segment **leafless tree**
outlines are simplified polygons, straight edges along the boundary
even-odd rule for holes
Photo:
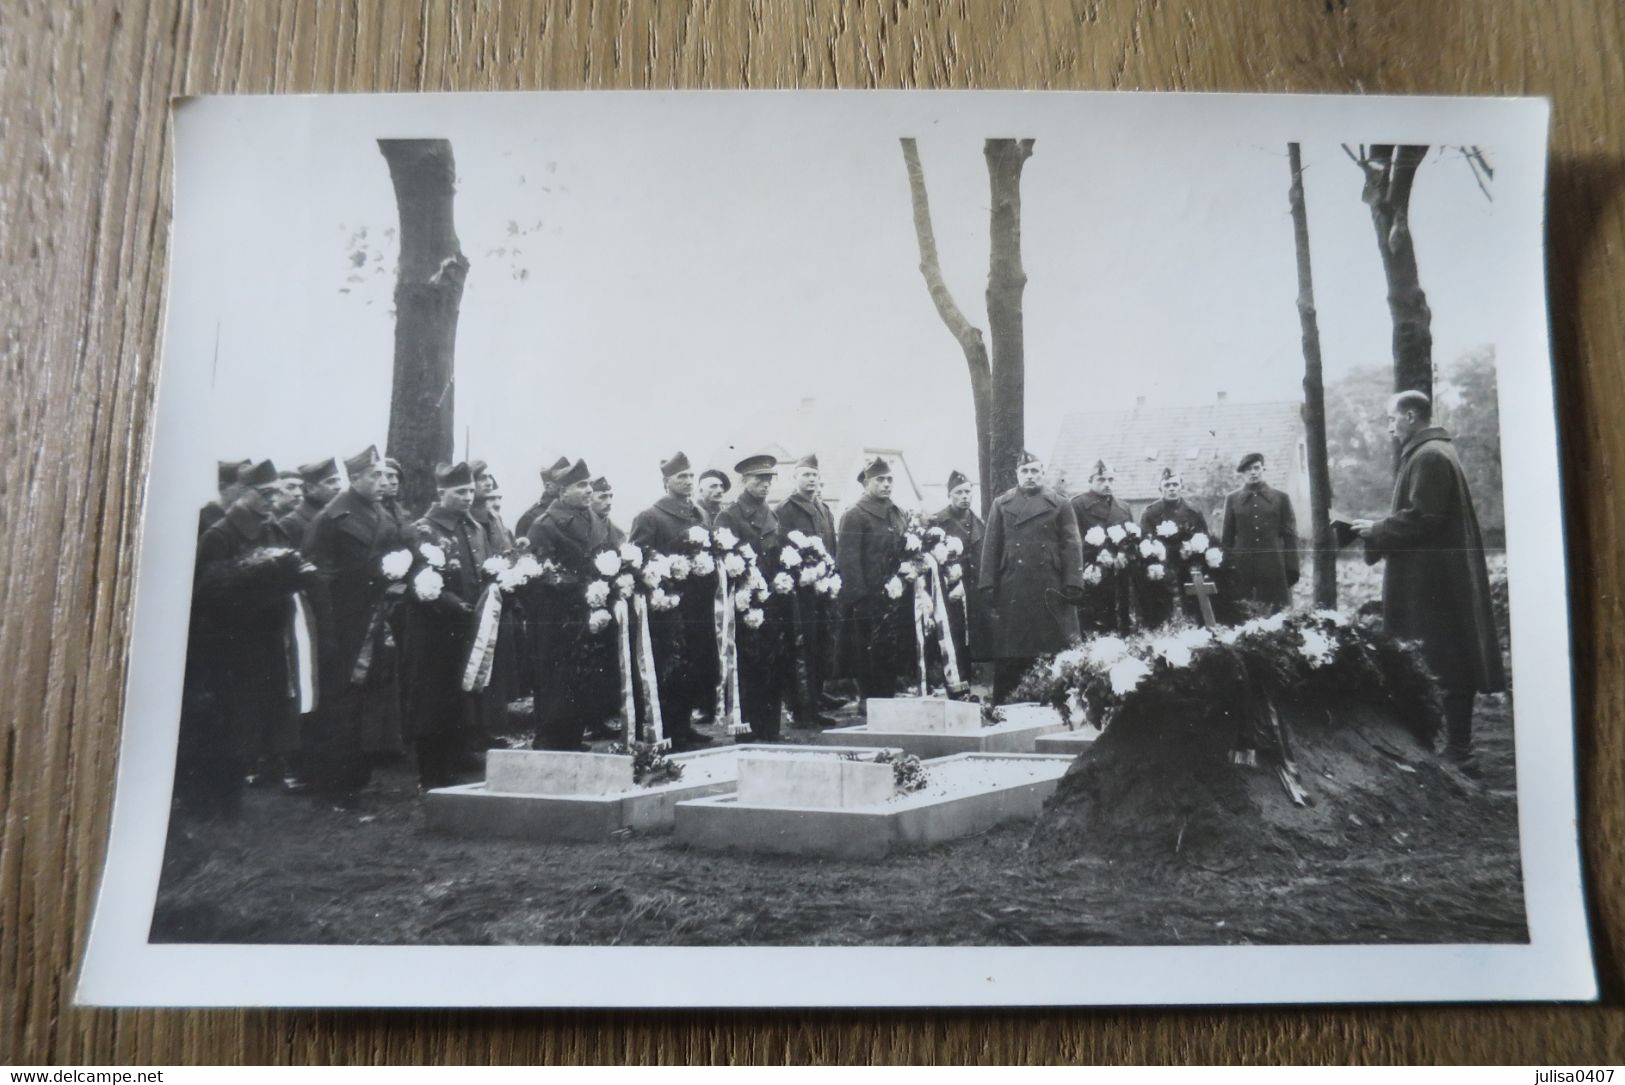
[[[1300,319],[1305,366],[1303,388],[1310,499],[1309,537],[1313,548],[1313,593],[1317,607],[1335,608],[1337,596],[1337,548],[1329,529],[1331,495],[1321,351],[1314,291],[1300,147],[1296,142],[1287,144],[1291,178],[1288,197],[1294,232],[1298,284],[1297,305]]]
[[[965,318],[944,281],[939,262],[924,178],[915,140],[905,137],[900,141],[908,175],[921,262],[919,267],[937,312],[962,349],[969,372],[977,433],[978,465],[984,515],[996,494],[1014,485],[1016,463],[1024,443],[1024,351],[1022,301],[1026,280],[1021,261],[1020,230],[1020,180],[1025,161],[1033,154],[1033,139],[989,138],[983,146],[990,182],[990,268],[986,295],[991,352],[982,331]]]

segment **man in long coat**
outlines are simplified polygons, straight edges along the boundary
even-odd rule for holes
[[[691,720],[696,709],[708,716],[714,707],[719,660],[715,627],[716,574],[705,577],[692,573],[673,587],[681,599],[675,610],[651,612],[650,619],[663,728],[676,750],[692,749],[711,743],[710,737],[695,731]],[[681,450],[659,464],[665,494],[633,519],[629,540],[644,551],[646,560],[651,554],[686,555],[690,530],[706,527],[702,512],[692,501],[695,476],[687,456]]]
[[[543,486],[542,494],[536,502],[522,512],[516,522],[514,529],[516,536],[520,538],[526,538],[531,526],[557,498],[560,490],[558,479],[572,467],[570,459],[562,456],[551,465],[540,470],[540,475]]]
[[[1131,578],[1125,571],[1112,568],[1103,572],[1102,582],[1085,590],[1084,600],[1078,608],[1080,631],[1083,635],[1107,633],[1125,637],[1132,629],[1133,592]],[[1103,460],[1097,460],[1092,469],[1086,490],[1070,499],[1081,538],[1097,527],[1102,531],[1134,522],[1131,511],[1113,495],[1115,474]],[[1133,545],[1132,540],[1125,540],[1125,545]]]
[[[895,598],[887,586],[895,580],[898,588],[904,587],[898,576],[908,525],[907,518],[891,499],[894,477],[889,463],[877,456],[858,476],[866,491],[840,518],[837,567],[842,582],[838,600],[837,646],[841,675],[856,679],[862,698],[890,698],[896,694],[898,678],[916,667],[911,618],[912,593],[900,591]]]
[[[552,561],[560,571],[556,582],[536,581],[526,609],[532,620],[535,675],[536,748],[581,752],[583,731],[619,711],[619,671],[614,630],[591,631],[585,593],[587,584],[600,578],[593,565],[593,557],[610,546],[607,525],[590,511],[592,475],[584,461],[578,460],[555,478],[560,494],[529,527],[530,550],[539,562]]]
[[[1171,468],[1164,467],[1159,486],[1162,496],[1143,510],[1140,523],[1143,539],[1161,541],[1156,528],[1165,521],[1171,521],[1183,534],[1208,533],[1205,516],[1182,497],[1183,478]],[[1146,629],[1159,628],[1173,616],[1176,595],[1187,618],[1193,622],[1201,622],[1200,605],[1194,597],[1183,594],[1177,553],[1170,552],[1164,565],[1168,573],[1162,581],[1142,581],[1138,595],[1143,624]]]
[[[792,595],[791,651],[795,666],[791,703],[796,725],[804,727],[832,726],[837,721],[823,711],[830,705],[823,688],[832,666],[831,601],[813,585],[798,585]],[[836,526],[830,506],[818,497],[821,477],[817,455],[813,452],[796,461],[794,470],[795,490],[775,510],[787,543],[793,545],[792,532],[818,539],[833,558],[839,557]]]
[[[207,503],[200,509],[198,531],[199,536],[210,526],[222,519],[226,511],[235,501],[242,490],[238,475],[254,465],[250,460],[234,461],[217,461],[217,499]]]
[[[473,636],[474,608],[481,590],[481,567],[489,554],[485,532],[470,515],[475,493],[474,475],[467,462],[436,467],[437,501],[414,526],[419,541],[437,546],[446,554],[441,595],[433,601],[413,604],[403,623],[403,706],[409,731],[415,738],[421,786],[432,789],[451,785],[468,741],[485,737],[479,720],[480,694],[463,691],[462,680]]]
[[[1471,767],[1473,705],[1476,692],[1496,692],[1507,688],[1481,536],[1467,482],[1448,432],[1431,424],[1431,402],[1425,394],[1411,390],[1391,398],[1388,413],[1390,435],[1402,442],[1390,516],[1377,521],[1357,520],[1351,526],[1364,538],[1367,563],[1386,560],[1383,598],[1385,628],[1397,637],[1417,640],[1444,693],[1447,730],[1446,757]]]
[[[244,469],[236,500],[200,538],[177,762],[177,794],[184,803],[203,812],[232,815],[237,811],[246,772],[253,768],[270,769],[298,753],[300,742],[300,680],[295,625],[304,624],[303,650],[311,648],[309,614],[304,597],[294,598],[313,583],[315,570],[292,552],[284,556],[292,560],[269,561],[267,551],[289,551],[289,541],[269,511],[280,482],[273,464],[267,460]]]
[[[301,549],[305,546],[310,528],[321,511],[344,487],[336,460],[330,458],[324,461],[302,465],[297,469],[301,480],[302,500],[292,511],[278,522],[293,546]]]
[[[731,489],[731,481],[726,472],[713,468],[700,473],[697,480],[695,502],[703,516],[707,527],[714,526],[717,517],[725,507],[723,498]]]
[[[959,539],[963,547],[961,559],[963,592],[960,600],[949,602],[950,629],[962,677],[969,680],[972,661],[989,658],[983,654],[990,645],[991,632],[983,594],[977,589],[980,558],[985,536],[985,525],[972,507],[973,487],[968,477],[957,470],[952,470],[947,481],[948,504],[928,518],[928,525],[940,527],[951,537]]]
[[[522,601],[516,594],[504,597],[496,650],[489,681],[480,698],[480,732],[489,737],[503,734],[508,729],[508,701],[528,693],[528,670],[521,664],[528,656],[524,640],[526,631]],[[503,521],[501,514],[501,494],[497,480],[484,460],[473,460],[468,463],[474,476],[475,493],[470,515],[482,528],[489,554],[510,555],[516,548],[516,538]]]
[[[388,622],[374,622],[386,588],[379,565],[383,556],[408,542],[396,518],[379,503],[386,470],[375,446],[345,461],[350,487],[328,503],[311,527],[304,554],[321,572],[323,599],[317,604],[321,647],[321,703],[314,735],[307,735],[313,781],[323,791],[346,797],[360,790],[370,780],[372,756],[400,749],[400,727],[395,644]]]
[[[628,539],[626,531],[613,521],[611,517],[614,501],[614,488],[604,475],[592,479],[592,494],[590,505],[593,514],[605,522],[609,533],[611,546],[617,548]]]
[[[1017,467],[1017,486],[994,500],[989,517],[979,571],[978,588],[989,595],[993,616],[994,702],[1007,701],[1022,677],[1039,656],[1062,650],[1079,638],[1075,606],[1082,596],[1082,560],[1080,536],[1070,503],[1043,486],[1044,464],[1029,452],[1023,452]]]
[[[1252,452],[1243,457],[1236,470],[1246,479],[1242,486],[1226,495],[1220,541],[1225,553],[1226,594],[1232,605],[1244,608],[1261,606],[1270,614],[1290,607],[1292,587],[1298,582],[1300,567],[1296,518],[1288,495],[1264,483],[1265,459],[1262,453]]]
[[[781,738],[782,704],[790,682],[791,661],[788,649],[790,629],[789,596],[772,591],[762,607],[766,616],[760,628],[750,629],[742,621],[736,624],[739,659],[739,697],[742,719],[752,730],[738,739],[742,742],[779,742]],[[735,471],[741,478],[739,499],[718,513],[714,530],[726,529],[755,551],[758,570],[770,585],[779,569],[779,556],[784,537],[777,516],[765,500],[776,475],[776,458],[770,454],[750,456],[736,464]]]

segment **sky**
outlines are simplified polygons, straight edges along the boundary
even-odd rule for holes
[[[1028,447],[1046,457],[1068,411],[1148,404],[1298,399],[1303,373],[1285,138],[1301,138],[1317,303],[1327,381],[1357,366],[1388,365],[1391,324],[1361,176],[1340,143],[1396,136],[1341,128],[1273,108],[1235,109],[1235,97],[636,94],[239,99],[181,113],[175,262],[166,363],[210,373],[210,443],[219,459],[271,456],[282,467],[385,443],[392,362],[396,206],[377,137],[448,137],[457,163],[456,227],[470,264],[456,339],[457,450],[488,460],[503,483],[510,521],[537,493],[536,469],[567,453],[615,482],[621,521],[659,495],[658,460],[681,448],[696,462],[814,398],[834,431],[905,451],[915,474],[929,481],[974,466],[974,430],[965,360],[932,306],[922,277],[899,135],[918,138],[945,281],[968,318],[985,330],[989,200],[982,139],[1006,134],[1036,139],[1021,180]],[[1496,208],[1455,148],[1434,150],[1417,176],[1411,219],[1440,364],[1499,338]],[[193,476],[206,497],[214,468],[207,462]]]

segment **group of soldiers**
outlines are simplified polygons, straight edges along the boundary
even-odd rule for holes
[[[716,741],[703,729],[727,712],[729,678],[736,676],[740,742],[780,742],[786,707],[795,727],[827,727],[850,698],[890,697],[903,685],[944,685],[946,647],[919,643],[912,602],[892,591],[909,533],[935,526],[961,543],[964,590],[947,613],[957,674],[989,664],[994,703],[1006,702],[1035,661],[1090,635],[1157,627],[1194,602],[1175,583],[1150,589],[1128,576],[1085,581],[1082,537],[1134,519],[1114,494],[1111,466],[1097,461],[1084,492],[1069,498],[1047,485],[1043,461],[1023,452],[1013,487],[993,500],[986,522],[975,512],[971,479],[955,470],[947,481],[948,505],[917,522],[893,501],[894,469],[881,457],[862,466],[860,497],[835,520],[815,453],[788,466],[794,491],[775,505],[767,500],[781,467],[773,455],[750,456],[725,470],[696,471],[681,451],[657,463],[664,493],[623,530],[612,517],[614,488],[581,460],[562,457],[542,471],[543,495],[507,529],[496,480],[480,460],[438,466],[435,503],[415,517],[399,504],[400,464],[370,448],[341,464],[328,460],[283,473],[269,461],[220,463],[219,498],[202,510],[177,777],[177,798],[229,814],[241,803],[241,788],[257,779],[344,799],[364,789],[378,760],[414,748],[423,787],[446,786],[507,731],[509,702],[531,695],[537,748],[585,751],[587,741],[626,735],[626,705],[636,703],[636,733],[649,736],[653,704],[675,750],[690,750]],[[693,545],[694,529],[728,533],[750,548],[764,581],[773,582],[781,555],[793,539],[818,539],[840,577],[836,593],[805,582],[763,600],[761,620],[724,638],[723,605],[697,573],[672,607],[647,613],[654,672],[627,674],[614,637],[598,635],[583,596],[596,557],[627,542],[645,554],[677,555]],[[1286,608],[1299,575],[1297,523],[1288,497],[1264,482],[1265,457],[1253,452],[1236,465],[1242,483],[1224,500],[1221,614],[1226,619]],[[505,601],[488,683],[472,692],[463,680],[487,558],[527,553],[548,570]],[[388,610],[380,564],[391,551],[427,541],[447,556],[444,589],[433,604]],[[1471,673],[1437,650],[1451,685],[1452,743],[1467,748],[1473,688],[1496,688],[1500,665],[1476,651]],[[1208,531],[1203,513],[1183,497],[1180,477],[1165,470],[1159,498],[1138,519],[1144,537],[1169,520],[1188,533]],[[1404,547],[1396,493],[1396,517],[1355,527],[1391,569],[1416,559]],[[1461,633],[1431,609],[1412,624],[1440,645]]]

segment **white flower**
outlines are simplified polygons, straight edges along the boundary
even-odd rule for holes
[[[768,586],[765,577],[758,566],[751,566],[749,573],[749,584],[752,589],[765,592]]]
[[[1127,534],[1124,528],[1121,524],[1114,524],[1106,529],[1106,535],[1114,545],[1122,542]]]
[[[954,586],[948,593],[948,598],[954,600],[962,600],[965,596],[965,590],[963,582]]]
[[[655,611],[667,611],[675,608],[680,601],[680,596],[666,593],[663,589],[657,588],[651,593],[650,604]]]
[[[1087,544],[1093,547],[1098,547],[1103,545],[1106,540],[1106,532],[1098,525],[1090,528],[1083,536],[1083,541]]]
[[[725,527],[716,529],[714,536],[717,545],[725,550],[732,550],[738,543],[738,537],[729,529]]]
[[[949,554],[947,546],[941,542],[932,547],[930,552],[932,557],[939,565],[944,564],[948,560]]]
[[[743,620],[746,626],[751,629],[757,629],[761,627],[765,620],[765,612],[758,608],[751,608],[745,612]]]
[[[1126,641],[1119,637],[1108,635],[1104,635],[1093,639],[1083,646],[1083,651],[1091,666],[1103,670],[1128,655],[1129,647]]]
[[[1302,643],[1299,651],[1313,669],[1332,662],[1334,646],[1331,640],[1318,630],[1307,627],[1300,632]]]
[[[616,575],[621,567],[621,558],[615,551],[606,550],[598,553],[594,559],[594,567],[602,575],[607,577]]]
[[[1125,569],[1129,563],[1129,558],[1126,552],[1117,552],[1112,560],[1117,569]]]
[[[619,595],[623,597],[629,597],[632,593],[635,587],[636,582],[632,574],[628,573],[623,573],[615,578],[615,587]]]
[[[1350,623],[1350,619],[1345,613],[1335,610],[1322,609],[1314,611],[1312,616],[1317,619],[1328,622],[1339,628],[1346,628]]]
[[[793,546],[800,547],[806,546],[808,542],[808,536],[804,533],[798,530],[793,530],[788,533],[787,537]]]
[[[723,559],[722,566],[725,573],[731,577],[737,577],[743,574],[747,568],[745,559],[736,552],[727,554]]]
[[[801,553],[793,546],[786,546],[781,550],[780,559],[781,565],[788,566],[796,566],[800,565],[802,558]]]
[[[1243,632],[1241,628],[1225,628],[1215,635],[1215,639],[1217,643],[1227,646],[1235,644]]]
[[[1057,654],[1050,663],[1049,670],[1052,679],[1059,679],[1067,668],[1074,667],[1083,662],[1084,656],[1084,649],[1075,647],[1063,651]]]
[[[652,589],[657,589],[664,579],[664,570],[651,561],[643,570],[640,577],[646,587]]]
[[[1188,666],[1192,660],[1192,650],[1175,636],[1166,636],[1152,640],[1151,647],[1153,652],[1173,667],[1180,668]]]
[[[1204,557],[1209,568],[1219,568],[1223,560],[1223,551],[1216,547],[1211,547],[1206,550]]]
[[[1159,563],[1152,563],[1146,567],[1146,574],[1147,578],[1153,581],[1159,581],[1163,579],[1165,574],[1165,570],[1163,565]]]
[[[815,584],[820,578],[820,572],[818,567],[815,566],[811,567],[805,567],[800,570],[798,580],[800,586],[805,587]]]
[[[427,564],[434,568],[439,568],[444,566],[446,562],[445,552],[437,545],[430,543],[421,543],[420,552]]]
[[[911,553],[920,551],[922,547],[922,541],[920,537],[917,533],[911,531],[905,534],[904,543],[904,550]]]
[[[1087,712],[1086,703],[1079,689],[1074,688],[1069,691],[1065,700],[1065,708],[1069,720],[1075,720],[1081,722],[1087,719]]]
[[[1210,541],[1208,536],[1204,533],[1198,532],[1192,536],[1189,542],[1189,546],[1192,552],[1199,552],[1206,551],[1210,546]]]
[[[604,580],[591,582],[586,588],[585,597],[587,604],[590,608],[601,608],[607,603],[611,586]]]
[[[589,615],[588,626],[590,632],[596,634],[604,630],[613,620],[611,613],[604,609],[593,609]]]
[[[634,567],[641,566],[643,559],[643,554],[640,548],[630,543],[623,543],[619,549],[619,554],[623,562]]]
[[[811,567],[816,579],[821,579],[828,575],[830,567],[827,561],[820,561]]]
[[[1265,632],[1273,633],[1281,631],[1285,626],[1288,616],[1284,611],[1258,620],[1260,629]]]
[[[426,568],[418,573],[412,580],[412,587],[416,596],[423,601],[434,601],[440,596],[444,585],[443,580],[439,572],[431,568]]]
[[[1135,536],[1141,535],[1141,530],[1138,524],[1132,521],[1128,521],[1122,525],[1128,534]]]
[[[750,609],[751,604],[751,593],[748,588],[734,593],[734,605],[737,612],[742,613]]]
[[[950,584],[958,583],[963,577],[963,569],[962,565],[956,563],[948,566],[946,573],[947,582]]]
[[[1173,639],[1193,650],[1210,644],[1214,638],[1212,631],[1202,626],[1189,626],[1171,635]]]
[[[964,544],[963,540],[956,536],[949,536],[946,540],[946,545],[951,556],[958,556],[962,554],[964,550]]]
[[[817,536],[807,536],[802,549],[811,549],[822,559],[828,559],[828,550],[822,539]]]
[[[1165,556],[1165,549],[1161,543],[1154,540],[1144,539],[1139,543],[1139,550],[1142,557],[1160,560]]]
[[[899,575],[906,581],[913,582],[919,575],[919,571],[912,562],[906,562],[899,569]]]
[[[887,581],[884,586],[887,595],[893,599],[897,599],[902,596],[904,589],[902,580],[895,576]]]
[[[523,575],[526,580],[534,578],[542,574],[543,568],[533,555],[525,552],[517,558],[513,565],[514,569]]]
[[[672,580],[685,580],[692,571],[691,561],[682,555],[672,555],[667,560],[667,570]]]
[[[710,544],[711,538],[709,531],[701,526],[693,526],[688,529],[686,537],[689,543],[698,546],[706,546]]]
[[[1108,676],[1115,694],[1123,696],[1133,691],[1150,672],[1150,668],[1142,661],[1132,656],[1125,656],[1109,668]]]
[[[505,558],[499,555],[485,559],[481,566],[482,570],[487,574],[493,577],[499,577],[509,566]]]
[[[1179,529],[1173,521],[1169,520],[1164,520],[1157,525],[1155,532],[1158,536],[1165,538],[1178,534]]]
[[[715,570],[715,561],[709,553],[702,552],[695,555],[692,560],[692,570],[695,575],[702,577],[711,575]]]
[[[408,550],[402,549],[385,554],[381,562],[381,570],[386,577],[391,580],[400,580],[410,569],[413,563],[413,554]]]
[[[749,543],[739,546],[738,553],[746,562],[752,562],[756,560],[757,554],[753,547]]]
[[[765,603],[769,597],[770,591],[765,585],[758,587],[753,587],[751,593],[752,599],[757,603]]]
[[[1098,565],[1092,563],[1083,570],[1082,579],[1089,584],[1099,584],[1103,576],[1101,569]]]
[[[795,589],[795,579],[789,574],[781,571],[775,574],[772,584],[773,590],[779,594],[787,594]]]
[[[842,585],[842,577],[838,574],[833,574],[821,583],[830,595],[835,595],[840,592]]]

